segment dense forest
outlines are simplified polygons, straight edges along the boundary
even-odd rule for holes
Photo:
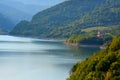
[[[120,20],[120,9],[120,1],[118,0],[90,0],[92,1],[84,0],[70,0],[62,3],[53,7],[38,13],[37,14],[33,16],[33,18],[30,22],[26,21],[22,21],[16,25],[14,29],[12,30],[10,34],[14,35],[31,36],[43,37],[52,38],[67,38],[72,35],[75,34],[80,34],[82,33],[81,30],[86,28],[100,26],[106,26],[108,27],[114,25],[118,25]]]
[[[115,37],[110,43],[108,48],[106,50],[100,51],[96,53],[91,57],[90,57],[85,60],[81,62],[77,62],[72,68],[70,73],[70,77],[66,80],[119,80],[120,78],[120,37]]]
[[[65,41],[68,43],[72,43],[80,45],[80,44],[93,45],[103,45],[105,43],[109,42],[112,38],[116,36],[120,36],[120,32],[119,34],[120,30],[120,26],[118,25],[114,26],[106,27],[97,27],[91,28],[83,29],[81,34],[76,35],[72,35]],[[97,35],[98,31],[97,33],[98,29],[101,33],[101,35],[99,38]]]
[[[56,34],[58,33],[54,32],[55,29],[55,32],[57,28],[61,28],[61,27],[71,23],[72,22],[76,20],[78,20],[82,17],[89,12],[90,12],[97,6],[98,6],[106,0],[90,0],[92,1],[86,0],[69,0],[68,2],[68,0],[60,4],[48,9],[38,13],[37,14],[33,16],[33,18],[30,22],[26,21],[22,21],[16,25],[14,29],[12,30],[10,34],[15,35],[31,36],[46,37],[60,37],[61,34]],[[69,34],[68,29],[65,29],[65,33],[62,34]],[[76,29],[75,30],[76,32]]]
[[[67,37],[71,35],[72,34],[80,34],[82,33],[81,30],[87,28],[101,26],[105,26],[109,27],[113,25],[119,25],[120,23],[120,17],[119,19],[120,15],[119,16],[120,12],[120,0],[105,0],[105,2],[100,5],[101,6],[97,7],[92,11],[88,13],[78,20],[76,20],[73,22],[69,24],[62,27],[57,28],[52,31],[50,35],[50,36],[57,37]]]
[[[97,36],[83,35],[85,34],[81,35],[73,35],[65,41],[67,42],[65,43],[70,43],[79,44],[75,46],[78,46],[83,44],[86,45],[104,45],[102,44],[106,43],[110,41],[112,37],[108,36],[106,37],[102,37],[98,38]]]

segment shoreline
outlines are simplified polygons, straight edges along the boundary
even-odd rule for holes
[[[8,36],[20,37],[29,38],[41,39],[50,40],[57,40],[64,41],[65,43],[66,39],[58,38],[53,38],[41,37],[33,36],[29,36],[17,35],[12,35],[8,34]]]
[[[22,37],[29,38],[43,39],[48,40],[59,40],[64,42],[62,43],[68,46],[77,47],[97,47],[103,50],[107,48],[106,46],[102,45],[97,45],[95,44],[96,45],[92,44],[84,44],[74,43],[66,42],[66,39],[64,39],[60,38],[62,39],[58,38],[60,39],[54,38],[50,38],[40,37],[42,38],[35,36],[30,36],[16,35],[12,35],[8,34],[8,36]]]
[[[107,48],[106,46],[100,45],[95,45],[89,44],[85,44],[73,43],[65,42],[63,43],[69,46],[76,47],[94,47],[92,48],[97,47],[103,50]]]

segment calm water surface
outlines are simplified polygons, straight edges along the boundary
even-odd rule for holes
[[[0,80],[66,80],[66,79],[69,75],[70,68],[79,60],[82,60],[89,56],[90,56],[94,53],[93,52],[98,50],[98,48],[77,48],[69,47],[63,44],[63,41],[55,40],[47,40],[30,38],[18,37],[9,36],[5,35],[0,35]]]

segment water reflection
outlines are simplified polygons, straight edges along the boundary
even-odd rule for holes
[[[7,36],[4,35],[0,36],[0,80],[65,80],[68,75],[69,77],[69,71],[72,66],[73,65],[79,60],[85,59],[87,57],[92,55],[92,52],[98,50],[95,48],[72,48],[67,46],[62,43],[62,41],[54,40],[46,40],[30,38],[19,37]]]

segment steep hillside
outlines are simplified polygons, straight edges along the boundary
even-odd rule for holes
[[[100,51],[92,56],[81,62],[79,62],[73,66],[73,68],[71,70],[70,77],[66,80],[119,80],[120,78],[120,37],[115,37],[111,42],[108,48],[106,48],[108,49],[104,51]]]
[[[119,24],[120,22],[120,17],[119,19],[120,15],[119,16],[120,12],[120,0],[106,0],[106,2],[105,3],[101,5],[97,8],[91,12],[82,17],[81,19],[73,23],[74,24],[78,25],[76,26],[81,26],[85,27],[90,26],[95,26],[108,25],[112,25]]]
[[[58,28],[60,27],[68,24],[76,20],[78,20],[82,17],[89,12],[90,12],[97,6],[98,6],[106,0],[90,0],[92,1],[86,0],[68,0],[60,4],[48,9],[38,13],[35,15],[33,17],[32,21],[28,22],[29,21],[23,21],[17,24],[13,30],[10,34],[15,35],[33,36],[44,37],[52,37],[48,35],[54,30],[56,29],[54,28]]]
[[[76,20],[73,22],[67,25],[56,29],[51,32],[50,36],[55,36],[55,37],[60,35],[61,37],[65,36],[63,37],[67,37],[71,35],[72,34],[80,34],[82,33],[81,30],[82,29],[90,27],[103,26],[109,26],[107,27],[114,25],[119,25],[120,23],[120,0],[105,0],[105,3],[101,4],[100,6],[95,8],[93,11],[88,13],[78,20]]]

